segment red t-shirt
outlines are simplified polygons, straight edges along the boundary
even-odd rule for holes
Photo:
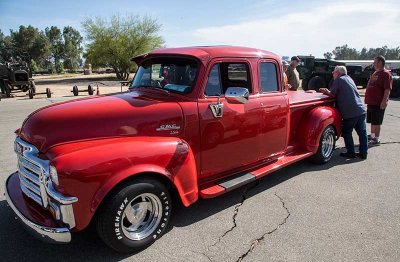
[[[381,104],[384,95],[384,91],[387,89],[392,89],[392,78],[391,73],[387,70],[385,69],[380,71],[376,71],[372,74],[368,83],[365,95],[365,104],[370,105],[375,105],[377,106]]]

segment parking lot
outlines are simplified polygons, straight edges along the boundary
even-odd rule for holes
[[[73,242],[67,245],[52,245],[40,242],[26,233],[15,218],[4,198],[4,183],[7,176],[16,170],[16,157],[13,151],[14,130],[20,127],[23,121],[31,112],[40,107],[74,98],[69,91],[73,82],[65,82],[65,89],[53,88],[50,80],[41,84],[38,88],[51,87],[54,94],[50,100],[41,95],[32,100],[20,96],[0,101],[0,252],[2,261],[53,261],[59,259],[66,261],[118,261],[122,260],[135,261],[400,261],[400,173],[399,169],[400,149],[400,100],[391,100],[387,109],[381,136],[382,145],[370,149],[368,159],[364,161],[358,159],[346,160],[338,156],[344,145],[342,138],[338,142],[334,157],[327,165],[314,165],[305,160],[280,170],[251,185],[241,188],[217,198],[199,201],[188,208],[179,207],[175,210],[168,232],[151,246],[138,254],[130,255],[117,254],[105,246],[97,236],[93,229],[73,236]],[[101,93],[117,92],[120,88],[117,82],[110,82],[107,87],[100,87]]]

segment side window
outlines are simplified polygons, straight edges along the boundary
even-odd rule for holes
[[[247,82],[247,69],[245,64],[228,64],[228,80],[233,81],[242,81]]]
[[[215,64],[210,72],[205,90],[205,95],[208,96],[220,96],[222,93],[221,83],[220,74],[220,68],[219,64]]]
[[[278,82],[275,64],[273,63],[266,62],[262,62],[260,66],[260,76],[262,92],[274,92],[279,91]]]
[[[228,87],[240,87],[245,88],[249,90],[249,93],[252,93],[252,87],[250,79],[251,79],[250,74],[250,70],[248,64],[244,63],[222,63],[221,66],[221,76],[223,84],[223,89],[224,93],[226,91]]]

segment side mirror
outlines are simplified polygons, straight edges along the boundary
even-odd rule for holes
[[[239,87],[230,87],[226,90],[225,94],[225,98],[228,103],[237,104],[244,104],[248,101],[249,97],[249,92],[247,88]]]

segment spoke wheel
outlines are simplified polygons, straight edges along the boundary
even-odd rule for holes
[[[331,126],[327,126],[324,130],[321,136],[319,144],[319,147],[316,153],[311,159],[314,162],[319,164],[323,164],[329,161],[331,158],[333,154],[335,148],[336,138],[336,133],[335,129]]]
[[[329,158],[332,154],[334,149],[335,141],[334,132],[332,132],[330,131],[332,130],[328,129],[323,133],[322,142],[322,154],[324,158]]]

